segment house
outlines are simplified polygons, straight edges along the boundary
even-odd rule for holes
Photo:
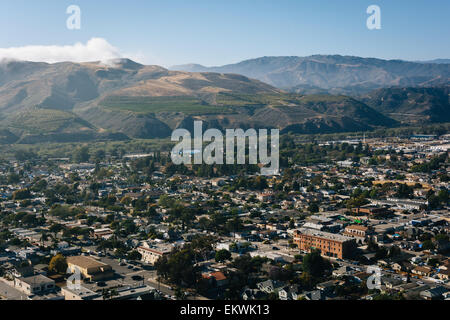
[[[351,267],[345,266],[343,266],[337,269],[332,271],[332,275],[336,277],[340,277],[352,274],[354,271]]]
[[[209,280],[211,284],[212,284],[218,287],[222,287],[227,285],[228,284],[228,280],[227,277],[221,272],[220,271],[216,272],[206,273],[202,275],[203,278]]]
[[[256,252],[251,252],[250,255],[252,258],[255,257],[263,257],[276,262],[282,262],[284,261],[284,257],[281,255],[273,251],[264,252],[262,251],[254,251]]]
[[[330,280],[317,284],[316,287],[319,290],[325,295],[331,295],[338,284],[339,282],[339,280]]]
[[[286,286],[281,289],[278,291],[279,299],[282,300],[298,300],[301,290],[300,286],[299,286],[295,284],[294,285]]]
[[[385,276],[384,278],[383,276],[383,281],[382,281],[384,286],[388,289],[393,289],[393,288],[402,284],[403,284],[403,281],[400,279],[395,278],[393,277],[389,277]]]
[[[12,275],[15,277],[20,278],[24,278],[32,276],[35,274],[34,268],[31,266],[25,266],[23,267],[16,267],[11,270]]]
[[[96,239],[100,239],[107,240],[109,239],[113,236],[114,232],[109,228],[98,228],[100,229],[96,229],[92,232],[92,236]]]
[[[450,290],[442,286],[439,286],[437,287],[426,290],[420,292],[420,297],[426,300],[439,300],[443,298],[443,295],[449,291]]]
[[[402,269],[402,265],[399,263],[393,263],[391,266],[392,270],[396,271],[397,272],[401,271]]]
[[[424,276],[429,276],[431,274],[432,270],[430,267],[424,266],[416,266],[412,271],[412,273],[417,275]]]
[[[217,187],[223,186],[227,183],[226,182],[224,179],[220,178],[217,178],[215,179],[211,179],[211,185]]]
[[[269,294],[273,292],[276,292],[282,289],[284,285],[284,283],[277,281],[271,280],[267,280],[256,284],[258,285],[257,286],[257,288],[263,292]]]
[[[315,300],[313,301],[320,300],[325,300],[325,296],[322,291],[318,290],[312,290],[314,291],[310,291],[303,294],[303,297],[307,300]]]
[[[246,288],[241,295],[242,299],[245,300],[260,300],[265,298],[266,296],[266,294],[265,293],[261,291],[256,289],[252,289]]]
[[[450,270],[446,269],[447,270],[441,270],[437,273],[437,277],[441,280],[449,280]]]
[[[261,202],[270,202],[272,200],[273,194],[269,193],[260,193],[257,195],[257,199]]]

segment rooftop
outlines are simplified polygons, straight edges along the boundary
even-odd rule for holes
[[[301,228],[297,231],[301,234],[317,237],[340,242],[344,242],[352,240],[354,240],[350,237],[348,237],[343,235],[326,232],[314,230],[315,229]]]
[[[89,257],[83,256],[72,256],[74,257],[69,257],[67,258],[67,262],[68,264],[72,264],[85,269],[92,268],[98,268],[108,266],[107,264],[101,262]]]
[[[53,283],[54,281],[42,275],[37,275],[33,276],[21,278],[19,279],[26,283],[32,285],[30,284],[36,285],[45,284],[51,282]]]

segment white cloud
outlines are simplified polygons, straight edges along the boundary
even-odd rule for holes
[[[120,50],[112,45],[106,40],[102,38],[92,38],[85,44],[81,43],[77,43],[73,45],[60,46],[56,45],[46,46],[29,46],[5,48],[0,48],[0,60],[17,60],[52,63],[69,61],[74,62],[107,61],[112,59],[123,58],[126,56],[120,52]],[[130,58],[135,58],[131,53]]]

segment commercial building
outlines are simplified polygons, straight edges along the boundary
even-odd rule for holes
[[[339,259],[350,257],[355,249],[356,245],[355,239],[342,235],[319,231],[305,228],[302,228],[294,232],[294,243],[298,246],[300,250],[306,251],[319,250],[322,255],[330,257],[341,258]]]
[[[87,279],[91,281],[100,281],[108,279],[114,276],[114,272],[112,267],[104,263],[98,261],[92,258],[84,256],[76,256],[72,257],[68,257],[67,260],[68,268],[73,274],[78,269],[84,279]]]
[[[389,211],[388,209],[384,207],[380,207],[368,205],[368,206],[359,207],[355,208],[352,209],[352,212],[358,214],[363,214],[371,216],[376,215],[383,215],[389,213]]]
[[[354,238],[358,241],[356,242],[361,242],[361,243],[365,241],[369,233],[370,232],[368,227],[360,225],[350,225],[345,228],[344,236],[348,236]]]
[[[55,291],[55,281],[46,277],[42,275],[37,275],[33,276],[18,278],[14,278],[14,287],[20,291],[25,293],[29,295],[40,295],[49,293]]]
[[[152,246],[146,243],[143,243],[145,244],[137,248],[137,250],[142,256],[141,261],[142,261],[149,264],[154,265],[159,258],[165,255],[167,255],[171,252],[173,247],[171,246],[166,246],[162,245]]]
[[[64,296],[65,300],[73,300],[77,301],[86,300],[96,300],[101,299],[102,295],[86,288],[82,286],[77,287],[79,288],[73,288],[65,287],[61,289],[61,292]]]
[[[111,291],[115,293],[109,298],[112,300],[135,300],[147,295],[151,294],[156,292],[155,288],[145,285],[138,285],[136,286],[128,286],[115,288]],[[62,288],[62,292],[66,300],[72,300],[78,301],[82,300],[86,301],[91,300],[104,300],[103,296],[100,292],[95,292],[82,286],[78,288]]]

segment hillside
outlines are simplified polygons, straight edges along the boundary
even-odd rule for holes
[[[366,104],[378,111],[403,123],[421,123],[428,122],[433,123],[450,121],[450,87],[427,88],[395,88],[381,89],[371,92],[362,99]]]
[[[192,64],[172,67],[171,69],[192,72],[210,72],[235,73],[259,80],[279,88],[302,94],[319,94],[323,93],[352,95],[356,96],[376,89],[388,87],[424,87],[448,85],[450,81],[450,65],[444,60],[438,60],[431,63],[420,63],[397,60],[386,60],[335,55],[315,55],[308,57],[265,57],[243,61],[239,63],[217,67],[205,67],[200,65]]]
[[[265,83],[236,74],[171,71],[158,66],[145,66],[126,59],[120,59],[106,63],[59,63],[55,64],[20,62],[8,62],[0,65],[0,127],[5,133],[5,141],[16,140],[20,143],[31,143],[47,141],[87,141],[95,139],[160,138],[169,137],[173,129],[181,127],[190,128],[194,120],[204,120],[206,126],[222,129],[229,128],[278,128],[282,130],[303,133],[333,132],[369,130],[381,126],[394,126],[396,122],[374,110],[363,103],[345,96],[332,96],[320,94],[308,96],[285,92]]]

